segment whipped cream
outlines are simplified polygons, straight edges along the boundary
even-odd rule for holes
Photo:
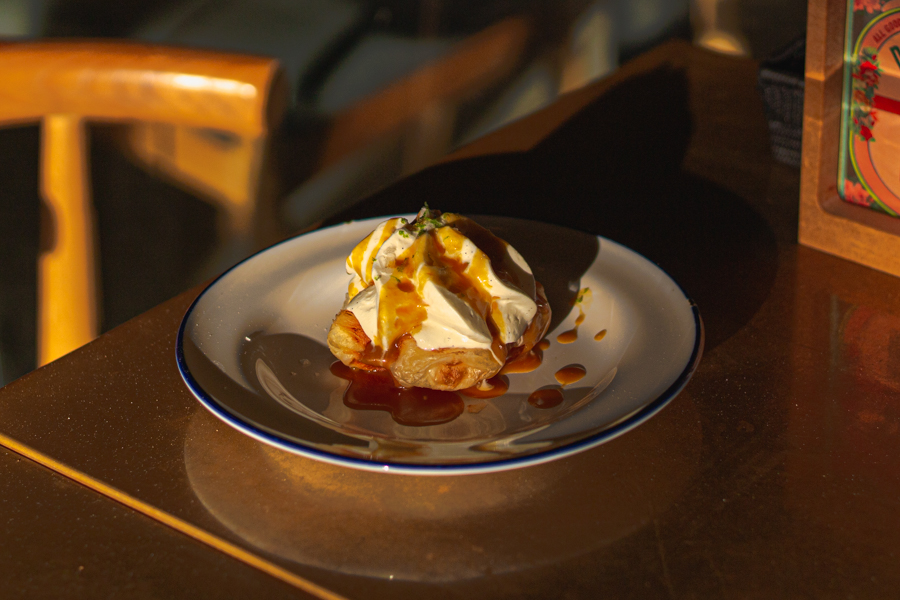
[[[451,213],[441,214],[424,208],[412,223],[400,217],[386,220],[354,248],[346,262],[347,272],[352,276],[344,308],[355,315],[363,330],[376,346],[386,351],[403,333],[410,333],[420,348],[427,350],[446,348],[489,348],[502,364],[493,345],[495,339],[504,344],[521,343],[522,336],[537,312],[534,277],[526,262],[516,250],[469,219]]]

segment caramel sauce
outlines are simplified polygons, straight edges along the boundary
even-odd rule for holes
[[[370,341],[361,355],[359,361],[363,364],[386,369],[395,361],[399,354],[401,344],[410,334],[404,334],[397,338],[389,348],[385,350],[378,346],[376,346]]]
[[[575,327],[568,331],[560,333],[557,337],[558,343],[565,344],[569,344],[575,342],[578,338],[578,329],[584,321],[586,317],[586,310],[592,300],[592,293],[590,288],[583,288],[580,291],[574,303],[579,308],[579,315],[575,322]]]
[[[605,337],[607,333],[607,329],[603,329],[594,336],[594,340],[597,341],[601,341]]]
[[[355,246],[347,260],[347,265],[358,274],[358,275],[367,285],[371,284],[372,278],[371,272],[374,254],[390,236],[396,227],[400,225],[401,218],[393,218],[388,220],[382,225],[363,239],[362,241]],[[361,290],[350,291],[352,295]],[[379,234],[377,239],[374,237],[377,231]],[[369,259],[365,260],[368,253]]]
[[[537,312],[523,334],[522,339],[522,343],[520,352],[525,353],[529,351],[538,344],[548,328],[551,315],[551,310],[542,285],[536,281],[535,286],[535,301],[537,308]]]
[[[543,358],[542,353],[539,349],[532,349],[531,351],[520,355],[514,359],[506,363],[499,373],[503,374],[524,373],[532,372],[537,369],[542,363]]]
[[[586,374],[586,369],[580,365],[570,365],[557,371],[555,375],[556,380],[563,386],[569,385],[582,379]]]
[[[495,358],[502,363],[506,364],[508,356],[508,346],[502,342],[492,327],[489,327],[492,337],[491,349]]]
[[[459,393],[472,398],[485,399],[494,398],[505,394],[509,388],[509,382],[508,378],[502,375],[497,375],[487,380],[480,386],[477,385],[460,391]]]
[[[331,365],[330,370],[335,376],[348,380],[350,384],[344,393],[343,402],[349,408],[363,410],[379,410],[388,412],[396,423],[408,426],[421,426],[436,425],[452,421],[461,415],[465,409],[465,403],[459,395],[453,392],[439,391],[421,388],[404,388],[396,386],[389,372],[383,370],[370,372],[350,368],[337,361]]]
[[[560,388],[552,387],[537,390],[530,395],[527,402],[532,406],[539,409],[548,409],[553,408],[561,404],[564,399]]]
[[[434,242],[439,251],[440,261],[448,266],[465,284],[462,289],[446,286],[455,293],[465,293],[473,303],[479,305],[476,309],[486,321],[502,334],[505,334],[505,322],[502,314],[493,298],[486,292],[489,282],[491,270],[502,281],[519,289],[524,289],[516,268],[508,255],[508,244],[483,227],[467,218],[456,216],[444,226],[432,231]],[[467,238],[478,249],[466,264],[449,255],[460,255]],[[479,297],[475,298],[470,290],[477,293]]]
[[[378,310],[378,330],[381,338],[393,343],[402,335],[408,333],[416,333],[428,314],[420,297],[415,291],[413,283],[407,279],[400,279],[392,276],[391,279],[383,284],[381,291],[382,298]],[[382,340],[375,340],[376,345],[380,344]]]
[[[516,271],[506,261],[508,244],[488,230],[470,219],[461,217],[448,224],[451,228],[474,243],[476,247],[484,253],[489,261],[494,272],[500,279],[521,289],[522,283],[516,275]]]
[[[471,285],[468,281],[465,273],[468,263],[464,263],[450,256],[443,254],[441,260],[444,265],[447,269],[447,273],[449,281],[448,289],[454,293],[464,293]],[[440,247],[440,240],[436,240],[439,247]]]
[[[569,344],[574,343],[577,339],[577,328],[559,334],[557,337],[557,342],[561,344]]]
[[[542,339],[536,346],[539,350],[544,351],[548,349],[550,345],[550,341],[546,339]]]
[[[586,316],[579,306],[580,313],[575,322],[575,327],[568,331],[561,333],[557,336],[557,342],[563,344],[569,344],[575,342],[578,337],[578,327],[585,321]]]

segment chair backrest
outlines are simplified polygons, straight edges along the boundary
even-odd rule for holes
[[[44,364],[92,340],[97,334],[97,293],[94,221],[90,198],[85,121],[144,121],[227,131],[242,137],[255,138],[265,135],[281,117],[286,106],[286,86],[277,62],[272,59],[203,51],[116,42],[64,42],[13,43],[0,45],[0,126],[40,121],[42,125],[41,187],[46,235],[38,265],[38,364]]]
[[[85,119],[151,121],[224,130],[243,135],[263,134],[285,108],[284,99],[270,93],[280,77],[277,61],[267,58],[117,42],[20,42],[0,45],[0,74],[3,84],[0,94],[0,123],[7,124],[39,120],[47,115],[60,114],[76,115]]]

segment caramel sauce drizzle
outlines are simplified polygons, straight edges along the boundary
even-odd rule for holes
[[[429,235],[437,251],[436,255],[446,274],[442,279],[449,290],[458,294],[464,294],[475,309],[486,322],[496,338],[505,331],[505,323],[502,314],[493,298],[487,290],[490,270],[500,279],[521,289],[520,281],[510,275],[510,271],[504,259],[507,244],[479,225],[466,218],[459,218],[444,226],[431,231]],[[461,255],[466,239],[472,242],[477,249],[469,262],[463,262],[454,257]]]
[[[459,393],[471,398],[486,399],[494,398],[505,394],[509,388],[509,379],[502,375],[497,375],[478,385],[461,390]]]
[[[586,317],[584,313],[581,312],[575,322],[575,327],[572,329],[558,334],[557,338],[557,342],[563,344],[570,344],[575,342],[578,337],[578,327],[582,324]]]
[[[592,298],[592,293],[590,288],[582,288],[579,292],[573,304],[579,308],[579,315],[576,319],[574,328],[568,331],[558,334],[557,338],[557,342],[563,344],[570,344],[575,342],[578,338],[578,329],[586,318],[586,308],[590,305]]]
[[[365,371],[345,366],[339,360],[330,366],[331,373],[351,383],[344,392],[343,401],[347,407],[360,410],[379,410],[389,412],[394,421],[402,425],[411,426],[421,426],[436,425],[452,421],[461,415],[465,409],[465,403],[457,393],[420,388],[407,388],[397,387],[389,372],[383,370]]]
[[[582,379],[586,374],[586,369],[581,365],[569,365],[558,370],[555,374],[556,380],[563,386],[569,385]]]
[[[596,341],[600,341],[606,337],[607,331],[606,329],[603,329],[594,336],[594,340]]]
[[[396,339],[392,345],[386,350],[380,347],[375,345],[370,340],[360,358],[360,363],[380,369],[388,369],[390,365],[394,362],[399,354],[400,347],[404,339],[411,334],[404,334]]]
[[[535,371],[542,363],[543,357],[541,351],[535,348],[530,351],[506,363],[501,369],[500,374],[526,373]]]
[[[390,236],[394,230],[401,222],[401,218],[392,218],[382,224],[355,246],[346,262],[347,266],[358,274],[366,285],[370,285],[372,281],[372,267],[375,253]],[[361,290],[357,289],[351,284],[349,291],[352,297]]]

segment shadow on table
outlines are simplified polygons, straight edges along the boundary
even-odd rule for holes
[[[297,564],[320,570],[314,579],[345,594],[348,586],[392,585],[392,597],[427,597],[435,584],[459,584],[488,575],[514,574],[552,564],[610,545],[645,526],[680,497],[696,474],[702,437],[694,403],[687,399],[679,411],[667,411],[613,442],[560,461],[486,475],[422,477],[360,471],[300,457],[258,442],[222,424],[207,411],[198,408],[190,419],[184,450],[185,468],[192,488],[203,507],[237,539],[268,554],[293,571]],[[635,456],[650,457],[636,464]]]
[[[765,300],[775,279],[777,251],[775,236],[762,217],[740,197],[680,168],[690,143],[692,124],[687,74],[673,67],[660,67],[614,86],[529,151],[471,158],[434,166],[383,190],[332,221],[415,211],[425,202],[446,211],[513,216],[557,224],[605,236],[634,249],[666,270],[698,304],[705,323],[707,350],[711,350],[749,321]]]

